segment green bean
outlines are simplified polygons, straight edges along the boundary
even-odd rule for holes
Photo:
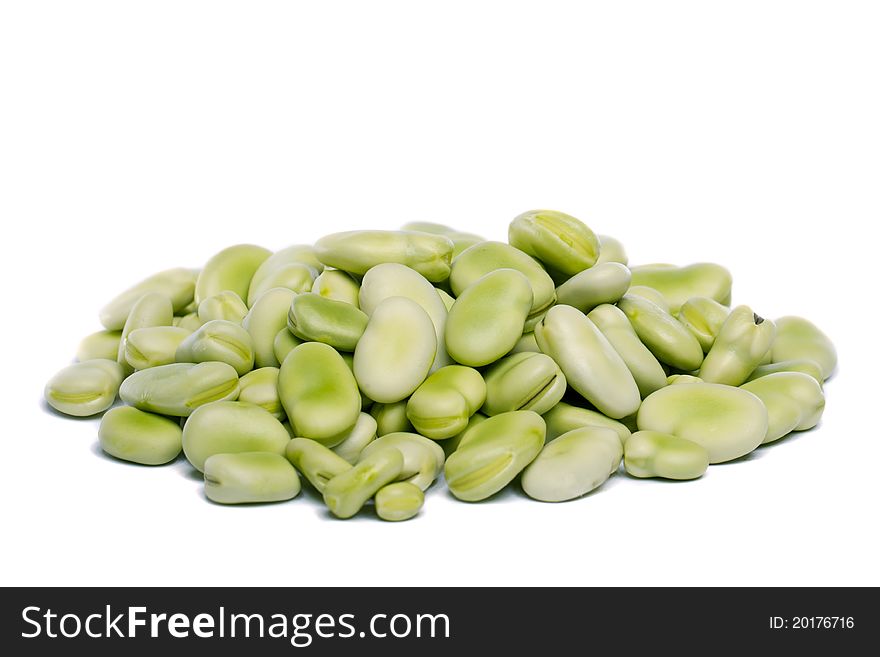
[[[535,259],[513,247],[504,243],[487,241],[475,245],[462,252],[453,262],[449,280],[452,291],[457,298],[461,297],[465,290],[488,274],[499,269],[513,269],[525,276],[532,290],[532,296],[527,317],[532,318],[540,315],[555,303],[556,297],[555,285],[551,277]]]
[[[240,391],[238,400],[242,402],[248,402],[261,407],[277,419],[284,420],[286,416],[278,394],[278,381],[280,370],[276,367],[264,367],[249,372],[240,378]]]
[[[426,379],[414,392],[406,404],[406,416],[419,433],[435,440],[449,438],[459,433],[466,427],[471,415],[481,407],[486,399],[486,384],[479,372],[471,368],[456,365],[452,365],[440,369]]]
[[[768,412],[768,429],[762,443],[771,442],[783,437],[793,431],[801,431],[809,429],[817,425],[824,411],[825,399],[821,384],[809,375],[798,372],[778,372],[769,374],[742,385],[741,388],[757,396],[764,404]]]
[[[536,328],[535,333],[539,348],[559,365],[569,385],[602,412],[612,418],[620,418],[635,412],[638,408],[641,399],[637,385],[625,362],[593,322],[576,309],[569,306],[561,305],[551,309],[543,321]]]
[[[628,294],[619,301],[618,306],[626,315],[639,338],[658,360],[683,371],[691,371],[699,368],[703,360],[703,352],[700,344],[691,332],[675,318],[660,307],[644,298]]]
[[[383,487],[375,494],[375,506],[377,515],[382,519],[388,521],[402,521],[410,519],[418,514],[424,503],[424,494],[420,488],[408,482],[394,482]]]
[[[821,367],[823,379],[829,378],[835,369],[837,362],[836,350],[830,339],[817,327],[806,319],[793,316],[781,317],[776,322],[776,337],[771,348],[771,363],[777,363],[794,359],[806,359],[813,360]]]
[[[677,480],[697,479],[705,473],[709,464],[709,454],[705,448],[698,443],[673,435],[652,431],[639,431],[631,435],[624,448],[626,471],[632,476],[641,478],[656,477]]]
[[[218,319],[240,324],[248,311],[248,307],[238,294],[229,290],[225,290],[203,300],[198,304],[197,313],[199,318],[203,324]]]
[[[351,273],[363,275],[373,266],[390,262],[402,264],[414,269],[432,282],[442,281],[449,277],[453,243],[445,236],[413,231],[392,231],[367,230],[337,233],[321,238],[315,245],[315,254],[322,263]]]
[[[572,306],[584,312],[588,312],[597,306],[617,302],[629,289],[631,275],[629,269],[616,261],[597,265],[574,275],[556,289],[558,303]]]
[[[242,299],[248,299],[248,293],[252,279],[259,268],[270,256],[271,252],[262,247],[246,244],[241,244],[226,248],[214,255],[205,265],[201,271],[196,282],[195,293],[195,299],[199,304],[203,300],[226,290],[234,292]]]
[[[219,401],[196,408],[183,426],[182,445],[186,457],[197,470],[204,471],[206,459],[216,454],[231,454],[243,452],[270,452],[283,455],[289,440],[288,433],[277,419],[264,409],[253,404],[236,401]]]
[[[446,461],[445,474],[448,487],[454,496],[464,501],[479,501],[497,493],[509,483],[537,456],[543,446],[546,426],[541,416],[531,411],[514,411],[494,416],[478,424],[469,433],[469,440],[452,453]]]
[[[136,370],[146,369],[175,362],[176,351],[181,343],[192,333],[184,328],[169,326],[156,326],[136,329],[127,336],[124,346],[124,354],[127,364]]]
[[[720,463],[741,457],[755,449],[765,438],[768,428],[768,411],[758,397],[744,389],[713,383],[692,383],[685,385],[671,385],[654,392],[644,400],[639,410],[637,422],[639,430],[650,430],[673,435],[693,441],[701,445],[709,452],[709,463]]]
[[[123,460],[146,465],[160,465],[175,460],[182,450],[182,431],[180,425],[175,420],[143,411],[130,406],[121,406],[111,409],[102,417],[98,434],[100,444],[103,451],[110,455]]]
[[[682,267],[667,265],[644,265],[632,268],[632,284],[649,286],[659,291],[667,299],[671,314],[677,314],[680,308],[688,299],[698,296],[708,297],[729,306],[731,293],[732,279],[729,271],[722,266],[712,263],[698,263]]]
[[[487,274],[469,286],[456,300],[449,312],[445,332],[445,343],[449,355],[460,364],[475,367],[486,365],[502,357],[513,348],[523,333],[523,326],[532,303],[532,292],[528,280],[520,272],[510,269],[500,269]]]
[[[234,368],[226,363],[218,362],[206,362],[201,364],[177,363],[155,367],[136,372],[124,380],[119,388],[119,396],[124,402],[142,410],[167,415],[182,417],[189,416],[199,406],[217,401],[229,401],[237,399],[239,392],[239,378]]]
[[[103,412],[113,404],[124,376],[122,368],[117,362],[107,359],[93,359],[72,364],[55,374],[45,387],[44,396],[48,404],[57,411],[71,416],[84,417]]]
[[[566,389],[566,379],[558,365],[546,354],[525,352],[508,356],[494,363],[485,371],[485,402],[482,411],[490,416],[513,410],[531,410],[539,414],[547,412],[560,401]]]
[[[524,470],[521,481],[523,489],[533,499],[548,502],[561,502],[580,497],[602,485],[618,468],[622,458],[623,450],[615,432],[608,428],[589,426],[567,432],[546,445],[532,462]]]
[[[256,299],[242,322],[242,326],[249,334],[253,345],[254,355],[254,360],[256,367],[278,367],[281,361],[275,355],[275,340],[279,332],[286,329],[288,324],[288,314],[297,294],[291,290],[284,288],[273,288],[267,290]]]
[[[538,259],[548,267],[572,276],[596,264],[600,248],[598,239],[591,229],[578,219],[564,213],[550,210],[534,210],[519,215],[511,223],[509,229],[509,243],[523,252]]]
[[[254,353],[253,342],[248,332],[238,324],[223,320],[213,320],[203,325],[180,343],[175,353],[175,360],[179,363],[202,363],[212,361],[227,363],[233,367],[240,376],[250,371],[254,365]]]
[[[278,394],[296,435],[319,441],[329,447],[340,443],[354,425],[361,410],[361,399],[355,379],[342,357],[330,346],[317,342],[308,342],[298,346],[290,352],[281,365],[278,383]]]
[[[276,453],[257,452],[215,454],[206,460],[204,469],[205,493],[210,500],[223,504],[259,503],[283,501],[294,498],[301,490],[299,478],[293,466],[282,456]]]
[[[120,294],[108,303],[100,312],[100,322],[108,330],[115,331],[123,329],[134,305],[146,294],[157,293],[167,297],[171,302],[174,312],[180,311],[193,301],[197,271],[183,268],[176,268],[160,272],[144,280]]]
[[[430,318],[419,304],[405,297],[391,297],[380,302],[373,312],[354,352],[354,374],[360,389],[372,400],[383,403],[392,403],[408,398],[426,378],[434,360],[437,348],[437,340],[435,330]]]
[[[548,412],[543,415],[546,425],[546,441],[549,442],[574,429],[591,426],[603,427],[613,429],[617,435],[621,444],[625,444],[629,437],[631,432],[625,425],[593,410],[582,408],[563,402],[559,402]]]
[[[106,359],[115,360],[117,356],[121,337],[121,330],[114,331],[106,330],[102,330],[91,334],[82,339],[77,349],[76,356],[76,360],[80,361],[84,361],[96,359]]]
[[[366,314],[350,303],[323,297],[313,293],[294,295],[289,306],[288,325],[289,331],[302,340],[322,342],[341,351],[353,351],[366,329],[369,319]]]

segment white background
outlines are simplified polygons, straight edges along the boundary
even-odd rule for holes
[[[0,211],[3,226],[2,277],[6,290],[3,323],[0,582],[4,584],[231,585],[515,584],[878,585],[877,272],[880,164],[879,24],[877,3],[836,2],[310,2],[8,2],[0,10]],[[839,348],[840,371],[827,385],[827,411],[819,428],[759,450],[743,462],[713,467],[702,480],[684,484],[634,480],[621,473],[588,497],[562,505],[537,504],[515,489],[483,504],[459,504],[438,484],[417,520],[389,525],[366,515],[349,522],[333,521],[312,494],[270,507],[226,508],[208,503],[185,461],[161,469],[126,465],[99,455],[96,420],[65,420],[42,407],[42,386],[72,356],[80,337],[98,328],[97,311],[109,297],[153,271],[177,265],[198,266],[223,246],[248,241],[276,249],[343,229],[392,228],[411,220],[440,221],[503,240],[510,218],[535,206],[561,209],[624,241],[632,263],[718,261],[734,272],[734,299],[766,315],[805,314],[832,336]]]

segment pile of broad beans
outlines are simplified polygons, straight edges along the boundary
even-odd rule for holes
[[[99,313],[104,329],[82,339],[75,363],[58,372],[45,387],[45,399],[56,411],[77,417],[103,414],[97,436],[104,452],[121,460],[148,465],[167,464],[182,454],[204,476],[206,497],[221,504],[276,502],[297,497],[303,476],[337,517],[350,518],[369,503],[384,520],[405,520],[419,513],[426,491],[443,472],[448,489],[459,500],[479,502],[518,480],[526,494],[537,500],[558,502],[578,498],[600,486],[623,465],[629,476],[684,480],[702,477],[709,465],[737,459],[761,445],[816,425],[824,409],[823,384],[837,365],[831,341],[807,319],[790,316],[770,321],[744,305],[731,308],[731,274],[717,263],[628,265],[623,244],[558,211],[531,211],[512,220],[506,244],[435,224],[413,223],[398,231],[352,231],[325,236],[313,245],[295,245],[273,253],[255,245],[234,245],[214,255],[200,270],[180,268],[159,272],[115,297]]]

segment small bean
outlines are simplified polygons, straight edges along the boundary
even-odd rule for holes
[[[524,469],[521,481],[523,489],[533,499],[548,502],[562,502],[580,497],[602,485],[619,468],[623,451],[617,435],[612,429],[600,427],[584,427],[567,432],[546,445],[532,462]]]
[[[62,369],[52,377],[45,387],[44,396],[48,404],[57,411],[71,416],[84,417],[103,412],[113,404],[124,376],[122,368],[116,361],[108,359],[93,359],[75,363]]]
[[[410,519],[419,513],[424,503],[424,494],[420,488],[408,482],[394,482],[383,487],[375,494],[375,507],[377,515],[382,519],[388,521],[402,521]]]
[[[129,406],[120,406],[109,410],[102,418],[98,434],[99,442],[104,452],[119,459],[146,465],[160,465],[175,460],[182,450],[182,429],[177,421]]]
[[[182,446],[186,457],[197,470],[204,471],[206,459],[216,454],[230,454],[244,452],[271,452],[283,455],[290,439],[287,432],[278,420],[261,407],[249,403],[234,401],[219,401],[199,407],[191,415],[184,426],[182,436]]]
[[[696,442],[668,434],[652,431],[639,431],[631,435],[624,448],[625,455],[624,459],[626,470],[630,475],[641,478],[656,477],[677,480],[697,479],[705,473],[709,464],[709,454],[705,448]]]
[[[294,498],[301,490],[300,480],[295,469],[284,457],[276,453],[262,452],[244,452],[216,454],[207,459],[204,466],[205,494],[212,501],[223,504],[259,503],[283,501]]]

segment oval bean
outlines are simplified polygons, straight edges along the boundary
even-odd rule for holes
[[[256,299],[242,321],[242,327],[247,331],[251,338],[254,354],[254,362],[256,367],[278,367],[281,361],[275,355],[275,340],[279,332],[288,328],[288,314],[297,294],[290,289],[282,288],[272,288],[267,290]]]
[[[530,410],[543,415],[559,402],[566,390],[566,379],[558,365],[546,354],[525,352],[508,356],[491,365],[485,372],[485,402],[482,409],[485,414],[492,416],[508,411],[521,410]]]
[[[468,431],[468,440],[448,457],[445,467],[445,474],[448,487],[454,496],[464,501],[479,501],[497,493],[509,483],[537,456],[544,444],[546,426],[541,416],[531,411],[514,411],[500,414],[481,422]]]
[[[263,503],[290,500],[300,493],[301,487],[299,477],[291,464],[282,456],[276,453],[260,452],[215,454],[207,459],[204,467],[205,495],[212,501],[223,504]]]
[[[146,412],[130,406],[120,406],[111,409],[102,417],[98,434],[100,446],[104,452],[119,459],[145,465],[161,465],[175,460],[182,450],[182,430],[178,422],[169,418]]]
[[[703,360],[703,352],[700,344],[691,332],[671,315],[649,300],[627,293],[617,305],[626,315],[639,338],[658,360],[680,370],[691,371],[699,368]]]
[[[175,312],[180,311],[193,301],[197,271],[184,268],[175,268],[162,271],[151,276],[123,292],[106,304],[99,314],[101,324],[110,331],[122,330],[134,306],[140,298],[147,294],[156,293],[163,295],[169,299]]]
[[[720,384],[706,383],[693,383],[685,385],[672,385],[657,391],[644,400],[638,413],[638,430],[650,430],[674,435],[700,444],[709,452],[709,463],[720,463],[738,458],[754,450],[766,437],[768,426],[768,411],[759,398],[746,390]]]
[[[101,330],[93,333],[82,339],[77,348],[76,357],[76,361],[84,361],[96,359],[106,359],[115,360],[117,356],[121,337],[121,330],[112,331],[108,330]]]
[[[821,384],[809,375],[798,372],[778,372],[764,376],[742,385],[741,388],[757,396],[766,406],[768,413],[768,428],[762,443],[768,443],[779,439],[794,431],[800,431],[812,428],[818,424],[825,408],[825,399]]]
[[[410,519],[418,514],[424,503],[424,494],[420,488],[408,482],[397,482],[386,485],[375,494],[375,507],[377,515],[382,519],[388,521],[402,521]]]
[[[509,244],[523,252],[538,259],[548,267],[569,275],[573,275],[591,267],[596,263],[600,248],[599,242],[592,230],[581,221],[565,213],[549,210],[533,210],[517,216],[510,224],[508,238]]]
[[[229,290],[225,290],[202,300],[198,305],[197,310],[198,318],[203,324],[213,320],[224,320],[240,324],[248,311],[248,307],[238,294]]]
[[[230,401],[238,398],[239,390],[239,378],[234,368],[226,363],[218,362],[206,362],[201,364],[177,363],[150,368],[136,372],[124,380],[119,388],[119,396],[124,402],[142,410],[168,415],[183,417],[189,416],[199,406],[217,401]]]
[[[270,452],[283,455],[290,439],[287,432],[279,421],[264,409],[253,404],[236,401],[219,401],[196,408],[183,426],[182,445],[185,456],[197,470],[204,471],[206,458],[218,454],[231,454],[243,452]]]
[[[449,438],[461,432],[467,425],[469,419],[486,401],[486,384],[479,372],[469,367],[454,365],[450,365],[440,369],[426,379],[415,391],[406,404],[406,416],[418,432],[422,435],[436,440]]]
[[[361,397],[354,377],[342,357],[331,346],[318,342],[309,342],[298,346],[290,352],[281,365],[278,383],[279,396],[296,435],[319,441],[329,447],[340,443],[356,422],[361,410]]]
[[[366,328],[354,352],[354,372],[358,385],[365,395],[376,402],[389,403],[400,401],[411,395],[427,376],[435,357],[437,346],[436,333],[431,319],[419,304],[405,297],[391,297],[382,301],[373,311]]]
[[[642,398],[665,386],[667,375],[660,363],[651,352],[640,340],[626,315],[616,306],[604,304],[593,309],[587,316],[595,325],[621,357],[635,380]]]
[[[706,471],[709,464],[709,454],[703,446],[695,442],[669,434],[652,431],[639,431],[631,435],[624,448],[625,455],[624,462],[627,473],[635,477],[642,478],[657,477],[676,480],[686,480],[700,478]]]
[[[327,298],[311,293],[295,295],[290,305],[288,317],[288,327],[291,333],[303,340],[322,342],[341,351],[353,351],[366,329],[369,319],[367,315],[352,304]]]
[[[793,316],[780,317],[776,322],[776,337],[771,348],[771,362],[775,363],[795,359],[808,359],[814,361],[821,367],[823,380],[829,378],[835,369],[837,362],[836,350],[830,339],[817,327],[812,323],[804,318]]]
[[[167,364],[174,363],[176,352],[180,344],[192,333],[188,329],[172,326],[156,326],[133,330],[127,337],[124,346],[124,354],[127,364],[136,370],[140,370]]]
[[[470,285],[456,300],[449,312],[445,333],[446,348],[450,356],[460,364],[475,367],[483,366],[501,358],[513,348],[523,333],[523,327],[532,303],[532,292],[528,280],[520,272],[510,269],[500,269],[489,273]]]
[[[363,275],[375,265],[392,262],[405,265],[420,273],[431,282],[439,282],[449,277],[453,243],[445,236],[413,231],[395,231],[366,230],[342,232],[326,236],[315,242],[315,253],[322,263],[351,273]]]
[[[240,390],[238,401],[251,403],[261,407],[279,420],[284,420],[286,416],[278,394],[278,381],[280,370],[276,367],[264,367],[249,372],[240,378]]]
[[[112,406],[124,376],[122,368],[117,362],[107,359],[93,359],[72,364],[57,372],[45,386],[44,396],[48,404],[56,410],[67,415],[78,417],[85,417],[101,413]]]
[[[546,445],[532,462],[524,469],[521,481],[523,489],[533,499],[548,502],[562,502],[580,497],[602,485],[619,468],[623,451],[616,432],[608,428],[589,426],[567,432]]]
[[[729,305],[731,296],[732,278],[729,271],[723,267],[714,263],[698,263],[682,267],[666,265],[644,265],[631,268],[633,285],[646,285],[659,291],[667,299],[671,314],[677,314],[681,306],[689,299],[697,296],[708,297],[725,305]]]
[[[222,362],[231,365],[239,376],[249,372],[254,367],[254,355],[253,342],[248,332],[238,324],[223,320],[213,320],[204,324],[181,342],[175,353],[175,360],[180,363]]]
[[[585,313],[602,304],[609,304],[617,302],[629,289],[631,275],[629,269],[624,265],[614,262],[610,262],[596,265],[573,276],[556,288],[557,303],[572,306]]]
[[[438,348],[430,371],[435,371],[451,362],[445,348],[444,335],[448,311],[443,301],[429,281],[416,271],[398,263],[385,263],[371,268],[363,278],[358,297],[360,307],[368,316],[372,315],[381,302],[388,298],[398,296],[410,299],[418,304],[429,316],[434,326]]]
[[[638,387],[624,361],[593,322],[576,309],[569,306],[560,305],[551,309],[543,321],[536,328],[535,334],[539,347],[559,365],[569,385],[604,414],[612,418],[619,418],[635,413],[641,400]]]
[[[227,290],[234,292],[242,299],[247,299],[252,279],[259,268],[270,256],[271,252],[262,247],[248,244],[239,244],[224,249],[210,258],[201,271],[196,282],[195,293],[195,299],[199,304],[203,300]]]
[[[532,318],[541,314],[555,302],[556,298],[555,284],[550,276],[534,258],[505,243],[487,241],[475,245],[465,250],[453,261],[449,281],[452,291],[457,298],[461,297],[464,291],[486,275],[499,269],[513,269],[525,276],[531,288],[532,296],[527,317]]]

